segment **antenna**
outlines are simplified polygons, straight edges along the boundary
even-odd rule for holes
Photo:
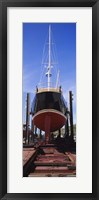
[[[56,89],[58,87],[59,77],[60,71],[58,70],[56,83]]]

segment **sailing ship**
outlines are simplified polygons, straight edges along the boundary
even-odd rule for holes
[[[33,100],[32,107],[32,123],[38,128],[43,131],[45,131],[45,140],[47,144],[49,142],[50,134],[50,133],[61,129],[66,123],[67,106],[65,100],[66,99],[64,99],[61,86],[53,87],[51,85],[51,79],[52,75],[51,70],[52,63],[51,58],[51,43],[52,45],[51,38],[51,25],[49,25],[48,50],[48,58],[47,71],[45,74],[47,78],[47,87],[36,87],[36,92],[35,96]]]

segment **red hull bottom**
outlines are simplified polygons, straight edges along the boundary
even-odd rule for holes
[[[45,131],[45,134],[46,142],[48,142],[50,134],[50,132],[52,132],[58,130],[64,125],[65,125],[66,121],[66,117],[60,112],[53,109],[44,109],[46,110],[42,110],[36,113],[33,117],[33,124],[41,130]]]

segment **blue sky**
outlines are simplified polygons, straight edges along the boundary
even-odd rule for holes
[[[53,66],[52,71],[53,74],[55,74],[55,69],[60,71],[60,85],[62,86],[63,94],[64,97],[68,104],[68,100],[69,98],[68,96],[69,90],[72,90],[74,95],[73,106],[73,111],[74,123],[76,123],[76,23],[50,23],[52,32],[53,40],[55,45],[53,45],[54,49],[56,49],[56,55],[57,65]],[[44,65],[42,65],[42,60],[44,45],[48,37],[48,33],[49,23],[24,23],[23,26],[23,122],[25,122],[25,116],[26,110],[25,106],[26,102],[26,92],[30,92],[31,101],[32,101],[35,94],[35,88],[38,84],[40,80],[42,71],[44,69]],[[53,76],[55,81],[56,78]],[[47,51],[47,45],[46,47],[45,51],[46,49]]]

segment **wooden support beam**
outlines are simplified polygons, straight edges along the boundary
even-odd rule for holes
[[[70,122],[71,136],[71,140],[73,141],[74,140],[73,137],[73,105],[72,107],[73,96],[72,91],[69,91],[69,96],[70,110]]]
[[[30,114],[30,95],[31,94],[27,93],[26,106],[26,132],[27,140],[27,144],[29,144],[29,128]]]

